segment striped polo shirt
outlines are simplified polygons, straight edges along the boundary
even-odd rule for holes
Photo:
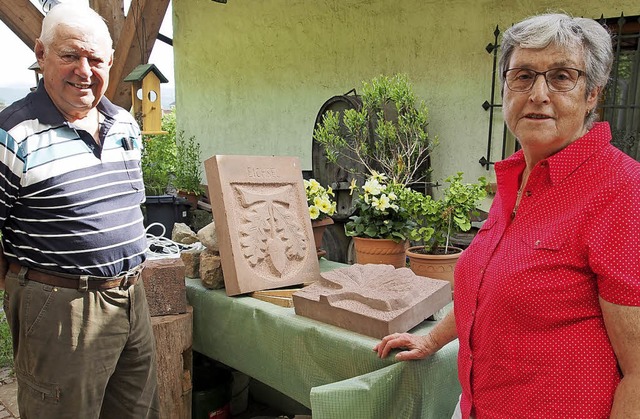
[[[145,200],[140,163],[141,140],[139,128],[131,114],[113,104],[103,97],[97,107],[105,119],[100,128],[101,145],[97,145],[89,133],[66,121],[53,104],[41,81],[38,88],[0,113],[0,223],[4,253],[8,260],[27,266],[68,273],[102,276],[114,276],[135,267],[144,261],[146,241],[140,204]]]

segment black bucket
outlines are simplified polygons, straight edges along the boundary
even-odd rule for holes
[[[155,223],[161,224],[164,228],[164,234],[162,234],[162,227],[158,226],[152,226],[147,232],[156,236],[162,236],[167,238],[171,238],[173,227],[175,223],[185,223],[188,215],[189,204],[185,198],[179,197],[172,195],[162,195],[160,196],[147,196],[144,204],[145,210],[145,215],[144,226],[147,227]]]
[[[193,372],[192,411],[192,419],[231,419],[231,410],[232,384],[233,376],[230,370],[216,366],[210,363],[204,363],[201,365],[194,365]]]

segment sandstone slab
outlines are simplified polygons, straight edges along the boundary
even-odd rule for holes
[[[205,161],[205,168],[222,265],[226,292],[230,296],[251,292],[313,282],[319,278],[319,266],[316,254],[299,159],[294,157],[263,157],[216,155]]]
[[[185,266],[180,258],[166,258],[162,259],[149,259],[144,262],[144,268],[141,275],[143,281],[150,312],[151,316],[173,315],[185,313],[187,308],[185,277]]]
[[[372,337],[381,338],[391,333],[408,331],[445,306],[451,301],[451,290],[449,281],[426,278],[417,276],[408,268],[397,269],[390,265],[356,264],[345,268],[341,268],[321,274],[322,278],[318,281],[293,294],[294,309],[297,314]]]

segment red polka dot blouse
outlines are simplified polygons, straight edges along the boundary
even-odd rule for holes
[[[640,164],[611,145],[609,123],[597,123],[586,135],[534,167],[522,192],[522,199],[514,217],[513,213],[520,178],[525,166],[522,150],[495,165],[498,190],[487,220],[468,249],[463,252],[456,269],[455,314],[460,346],[458,372],[463,392],[461,405],[464,418],[472,414],[477,418],[601,418],[608,417],[616,387],[621,377],[602,317],[599,297],[614,304],[640,306]]]

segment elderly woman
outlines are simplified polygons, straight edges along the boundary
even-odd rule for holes
[[[373,349],[383,358],[394,348],[404,348],[395,357],[400,360],[419,359],[430,355],[458,336],[459,340],[458,374],[462,389],[459,409],[463,418],[571,418],[640,417],[640,164],[610,145],[611,135],[608,123],[595,123],[598,98],[607,82],[612,62],[611,40],[607,31],[594,20],[551,14],[529,18],[506,31],[502,41],[501,69],[504,118],[510,131],[517,137],[522,149],[495,166],[498,190],[488,218],[469,248],[462,254],[456,269],[455,309],[426,336],[395,334],[386,337]]]

